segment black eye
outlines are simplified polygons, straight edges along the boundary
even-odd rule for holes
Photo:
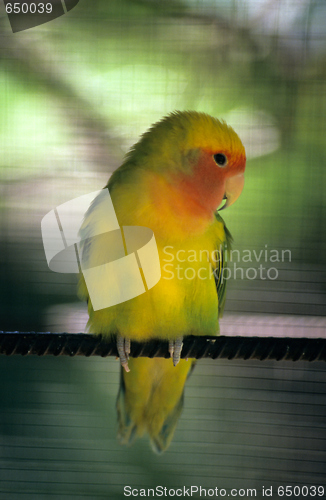
[[[213,155],[214,160],[218,166],[222,167],[226,166],[227,162],[227,159],[225,155],[221,153],[216,153],[218,154]]]

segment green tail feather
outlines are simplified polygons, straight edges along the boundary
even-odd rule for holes
[[[150,435],[150,438],[153,451],[159,454],[163,453],[169,446],[172,440],[177,424],[182,412],[184,404],[184,392],[179,401],[171,413],[167,416],[159,433],[155,435]]]
[[[166,416],[158,432],[154,432],[151,428],[151,418],[153,418],[153,414],[149,409],[151,402],[149,397],[147,402],[143,409],[141,429],[137,422],[134,422],[130,414],[132,407],[129,400],[129,411],[127,403],[129,394],[127,393],[124,378],[124,372],[121,367],[120,382],[120,386],[116,404],[118,420],[118,438],[121,444],[126,445],[131,445],[135,438],[142,435],[144,430],[148,432],[153,451],[160,454],[168,448],[172,440],[177,424],[182,412],[184,403],[184,389],[180,398],[169,413]],[[193,360],[186,379],[188,379],[193,370],[196,362]]]

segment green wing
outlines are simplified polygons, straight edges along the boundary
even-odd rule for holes
[[[215,211],[215,216],[217,221],[223,224],[225,235],[225,239],[223,243],[216,249],[219,254],[219,259],[216,268],[214,272],[216,288],[218,297],[218,306],[219,318],[221,318],[223,314],[225,302],[226,292],[226,281],[223,277],[223,271],[227,264],[227,254],[231,249],[232,237],[219,213]]]

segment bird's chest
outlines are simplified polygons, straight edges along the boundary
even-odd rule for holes
[[[186,289],[190,288],[204,290],[214,278],[215,261],[219,259],[219,253],[214,249],[212,245],[205,245],[205,242],[200,243],[193,240],[189,242],[184,240],[174,245],[172,241],[165,244],[159,242],[158,247],[161,269],[161,280],[167,284],[171,282],[171,287],[181,288]]]

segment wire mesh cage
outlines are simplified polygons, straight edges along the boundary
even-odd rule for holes
[[[257,497],[282,495],[282,487],[291,487],[294,496],[323,496],[325,469],[325,370],[326,294],[325,107],[326,6],[324,1],[191,0],[159,2],[148,0],[78,2],[55,20],[13,33],[6,2],[0,3],[0,150],[0,274],[0,354],[26,354],[0,357],[1,383],[0,437],[1,441],[0,498],[7,500],[45,498],[125,498],[133,488],[135,494],[162,486],[186,496],[189,487],[194,497],[220,493],[237,497]],[[42,241],[41,220],[47,213],[69,200],[102,189],[131,146],[151,124],[174,110],[199,110],[222,119],[234,127],[247,149],[246,186],[236,205],[222,214],[234,240],[229,258],[225,312],[220,322],[220,338],[185,339],[185,356],[218,358],[200,360],[186,385],[184,407],[170,448],[162,455],[153,454],[145,438],[137,440],[131,448],[121,446],[117,440],[116,398],[119,386],[119,364],[105,355],[116,355],[115,345],[84,333],[88,317],[87,306],[76,297],[77,275],[52,272],[48,267]],[[154,342],[146,347],[134,344],[133,354],[168,356],[167,345]],[[35,356],[47,353],[71,356]]]

